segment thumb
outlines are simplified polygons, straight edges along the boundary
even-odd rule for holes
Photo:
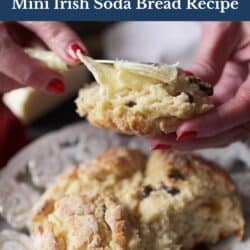
[[[240,23],[234,22],[203,22],[202,25],[202,35],[201,42],[194,60],[191,66],[188,70],[198,76],[202,79],[214,85],[219,79],[222,73],[224,67],[227,61],[230,57],[234,49],[239,38],[238,34],[240,33]]]
[[[76,55],[75,50],[78,49],[82,50],[83,53],[88,54],[87,49],[78,36],[69,26],[64,23],[60,22],[42,22],[24,21],[20,22],[23,26],[34,32],[48,47],[59,55],[63,59],[68,63],[74,64],[79,62],[78,57]]]

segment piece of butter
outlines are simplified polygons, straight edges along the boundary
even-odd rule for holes
[[[100,90],[104,93],[109,94],[113,94],[117,91],[129,89],[138,90],[142,88],[147,84],[151,84],[164,83],[169,84],[177,79],[178,71],[177,65],[159,65],[136,63],[124,61],[108,61],[108,63],[100,63],[95,60],[91,58],[78,53],[78,55],[82,62],[88,69],[93,75],[97,82],[100,86]]]
[[[66,100],[76,95],[78,90],[83,84],[83,83],[88,81],[89,76],[86,70],[81,66],[76,66],[71,68],[52,52],[48,51],[32,49],[27,49],[26,52],[32,57],[46,64],[50,68],[59,72],[63,74],[65,81],[65,88],[66,90],[64,95],[60,96],[48,93],[44,91],[37,90],[30,87],[21,88],[16,90],[11,91],[3,95],[3,101],[8,108],[25,124],[28,124],[34,121],[38,118],[50,111],[58,106]]]

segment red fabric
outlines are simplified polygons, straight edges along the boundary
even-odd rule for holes
[[[2,102],[0,99],[0,168],[2,168],[13,155],[28,142],[27,138],[25,134],[24,128],[21,123],[12,113]]]

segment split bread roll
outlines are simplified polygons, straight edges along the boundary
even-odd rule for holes
[[[175,65],[159,65],[135,63],[124,61],[107,61],[107,63],[100,63],[87,56],[84,56],[79,53],[81,60],[93,75],[96,81],[80,90],[79,95],[76,101],[78,114],[83,117],[86,116],[90,123],[99,127],[110,129],[127,134],[140,135],[157,135],[162,133],[168,133],[176,131],[177,127],[184,121],[190,118],[210,110],[213,106],[208,96],[212,95],[212,87],[198,78],[186,73]]]
[[[108,150],[91,161],[76,168],[69,170],[60,176],[52,187],[48,189],[34,209],[32,234],[35,250],[190,250],[199,243],[213,244],[226,237],[234,235],[241,240],[244,230],[244,221],[240,198],[237,189],[232,181],[223,171],[202,159],[192,155],[173,151],[164,152],[160,151],[154,153],[149,157],[136,150],[131,150],[124,148],[117,148]]]
[[[60,105],[64,101],[74,96],[82,85],[82,84],[88,80],[88,74],[86,70],[81,66],[70,67],[57,56],[54,52],[38,49],[26,49],[25,52],[34,58],[46,64],[50,68],[64,75],[65,81],[65,94],[60,96],[43,91],[37,90],[31,87],[26,87],[14,90],[7,93],[3,95],[3,101],[8,108],[25,124],[28,124],[34,121],[38,118]]]

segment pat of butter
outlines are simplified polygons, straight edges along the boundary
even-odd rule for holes
[[[159,65],[159,66],[147,64],[135,63],[124,61],[113,61],[113,63],[100,63],[91,58],[78,53],[79,57],[81,60],[92,74],[101,88],[100,88],[103,93],[114,94],[118,91],[125,90],[139,90],[143,88],[146,84],[155,84],[160,83],[169,84],[177,79],[178,71],[177,65]]]
[[[16,90],[11,91],[3,95],[3,101],[8,108],[25,124],[28,124],[34,121],[38,118],[50,111],[58,106],[66,100],[76,95],[79,89],[83,84],[83,83],[88,81],[88,73],[84,68],[80,66],[76,66],[71,68],[66,65],[63,61],[52,52],[48,51],[32,49],[27,49],[26,52],[32,57],[46,64],[50,68],[59,72],[63,74],[65,83],[66,90],[64,95],[59,96],[42,91],[36,90],[30,87],[21,88]]]

